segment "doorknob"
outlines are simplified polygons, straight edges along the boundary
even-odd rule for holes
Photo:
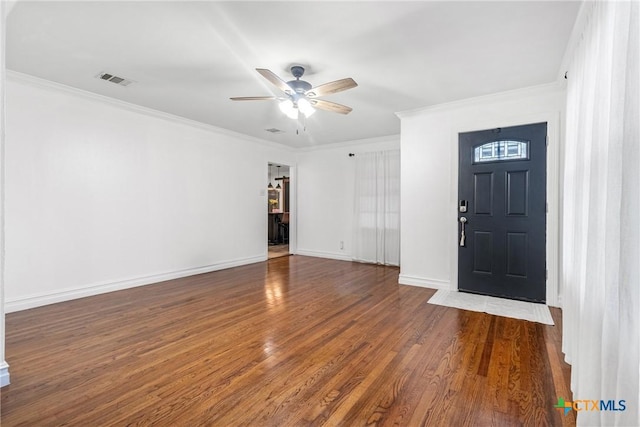
[[[465,245],[465,225],[467,221],[467,218],[465,217],[460,217],[459,220],[461,224],[460,242],[459,245],[460,247],[464,247]]]

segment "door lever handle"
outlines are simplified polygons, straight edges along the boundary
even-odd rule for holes
[[[466,246],[465,245],[466,236],[465,235],[465,225],[467,221],[467,218],[465,217],[460,217],[459,222],[460,220],[461,225],[461,229],[459,246],[462,247]]]

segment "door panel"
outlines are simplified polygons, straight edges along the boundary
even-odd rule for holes
[[[474,273],[484,273],[493,274],[493,258],[491,255],[493,252],[493,233],[485,231],[475,231],[474,234],[475,239],[474,250]]]
[[[525,278],[527,277],[527,269],[526,267],[528,255],[527,250],[528,244],[527,237],[528,239],[527,233],[509,232],[507,234],[507,248],[506,252],[507,256],[507,266],[506,275],[515,276]]]
[[[515,215],[526,216],[529,196],[528,179],[528,171],[507,171],[506,205],[507,209],[506,214],[509,216]]]
[[[460,242],[458,262],[459,289],[462,291],[544,303],[546,294],[546,122],[528,125],[464,133],[459,134],[459,199],[467,209],[460,209],[458,216],[466,219],[464,226],[465,235],[462,239],[462,223],[457,223]]]
[[[492,215],[493,209],[493,173],[476,173],[474,176],[474,202],[473,204],[476,215]]]

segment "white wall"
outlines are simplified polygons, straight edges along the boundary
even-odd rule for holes
[[[6,88],[5,75],[6,71],[5,64],[6,18],[14,2],[0,1],[0,387],[8,385],[10,381],[9,371],[9,367],[5,360],[5,313],[4,306],[5,298],[4,294],[5,282],[5,251],[4,202],[4,180],[5,158],[4,154],[5,140],[5,96]]]
[[[457,213],[458,133],[462,132],[548,121],[549,146],[547,153],[548,164],[547,195],[549,210],[547,221],[547,264],[549,275],[547,286],[547,304],[558,305],[559,172],[558,168],[561,142],[561,118],[564,107],[565,91],[559,83],[487,96],[398,114],[401,118],[401,160],[402,164],[401,187],[401,262],[400,283],[451,290],[457,290]]]
[[[399,136],[384,137],[325,146],[299,152],[297,156],[297,201],[298,215],[297,254],[347,260],[351,260],[353,232],[354,186],[355,159],[347,155],[351,153],[360,153],[396,149],[400,148]],[[343,249],[339,246],[343,241]]]
[[[266,259],[267,223],[266,181],[268,160],[293,165],[294,156],[285,148],[156,112],[10,72],[7,87],[6,189],[6,254],[5,299],[7,312],[59,301],[262,260]]]

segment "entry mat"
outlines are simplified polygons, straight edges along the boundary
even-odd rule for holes
[[[428,302],[432,304],[479,312],[531,321],[550,325],[554,325],[549,309],[546,305],[480,295],[442,290],[438,290],[431,298]]]

